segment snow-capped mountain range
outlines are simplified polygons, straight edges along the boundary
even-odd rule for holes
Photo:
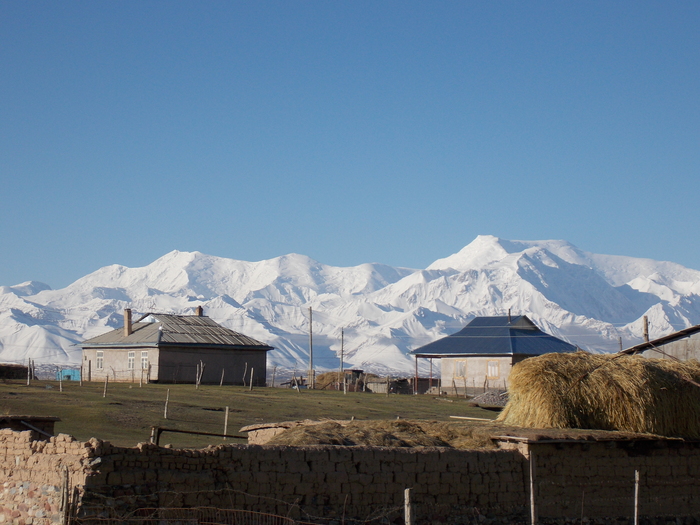
[[[342,342],[345,366],[381,373],[411,373],[415,364],[406,352],[461,329],[472,317],[485,315],[526,314],[543,330],[590,351],[616,351],[642,341],[643,316],[647,315],[652,338],[700,323],[700,272],[674,263],[584,252],[566,241],[512,241],[481,235],[463,249],[420,270],[372,264],[346,268],[328,266],[301,255],[291,254],[259,262],[240,261],[191,252],[171,252],[142,268],[130,268],[118,265],[106,266],[57,291],[42,283],[28,282],[13,286],[0,286],[0,362],[25,362],[29,356],[39,363],[80,364],[80,348],[74,344],[123,325],[122,309],[131,308],[136,316],[149,312],[192,314],[196,305],[202,305],[206,315],[223,325],[276,347],[267,357],[270,364],[289,369],[308,369],[309,312],[312,308],[314,363],[319,370],[338,368]]]

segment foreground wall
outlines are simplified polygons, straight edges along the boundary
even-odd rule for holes
[[[47,442],[32,440],[31,432],[0,431],[0,471],[4,480],[0,490],[0,523],[41,525],[60,521],[62,494],[75,491],[74,502],[81,516],[119,516],[138,508],[207,506],[254,510],[319,522],[330,519],[389,522],[403,517],[404,489],[411,488],[417,523],[468,523],[490,519],[492,523],[527,523],[530,517],[530,459],[534,456],[534,480],[536,510],[541,518],[607,518],[632,517],[634,510],[634,470],[641,471],[639,510],[642,517],[700,516],[700,452],[696,444],[670,441],[620,442],[503,443],[504,449],[473,451],[432,448],[417,449],[344,447],[215,446],[200,450],[181,450],[142,444],[134,448],[115,447],[95,439],[83,444],[61,434]],[[70,475],[70,490],[65,491],[65,473]]]

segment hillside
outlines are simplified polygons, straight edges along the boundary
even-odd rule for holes
[[[457,253],[435,261],[425,269],[396,268],[375,263],[345,268],[328,266],[302,255],[291,254],[259,262],[237,261],[194,252],[171,252],[140,269],[114,265],[100,269],[57,291],[37,281],[0,287],[0,362],[24,362],[28,356],[41,363],[78,364],[81,350],[74,344],[122,325],[122,310],[128,306],[137,314],[149,312],[188,313],[201,304],[206,314],[223,325],[275,346],[268,362],[289,369],[304,369],[308,362],[309,307],[313,309],[314,363],[321,369],[337,368],[343,329],[345,366],[380,373],[412,373],[414,361],[405,354],[414,348],[457,331],[476,315],[526,314],[544,330],[590,351],[617,351],[620,337],[625,348],[642,340],[642,316],[649,316],[651,337],[656,337],[700,322],[700,272],[674,263],[585,252],[565,241],[511,241],[481,235]]]

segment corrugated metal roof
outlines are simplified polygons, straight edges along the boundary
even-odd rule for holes
[[[492,317],[478,317],[474,319],[458,332],[411,351],[411,355],[430,357],[443,357],[486,355],[527,355],[532,356],[555,352],[571,352],[576,351],[576,347],[542,331],[525,316],[517,316],[510,318],[506,316],[496,316]]]
[[[273,347],[247,336],[224,327],[207,317],[201,316],[183,316],[167,314],[149,314],[141,318],[153,317],[155,322],[137,322],[132,325],[132,333],[125,337],[123,327],[85,341],[79,345],[83,347],[104,346],[179,346],[183,345],[232,347],[261,350],[271,350]]]

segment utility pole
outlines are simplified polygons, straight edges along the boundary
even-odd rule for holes
[[[341,343],[340,364],[339,369],[340,369],[338,381],[340,383],[341,379],[344,383],[343,363],[344,357],[344,330],[345,329],[341,328]]]
[[[308,388],[313,389],[315,386],[315,380],[313,372],[313,352],[312,329],[312,307],[309,307],[309,363],[308,384]]]

